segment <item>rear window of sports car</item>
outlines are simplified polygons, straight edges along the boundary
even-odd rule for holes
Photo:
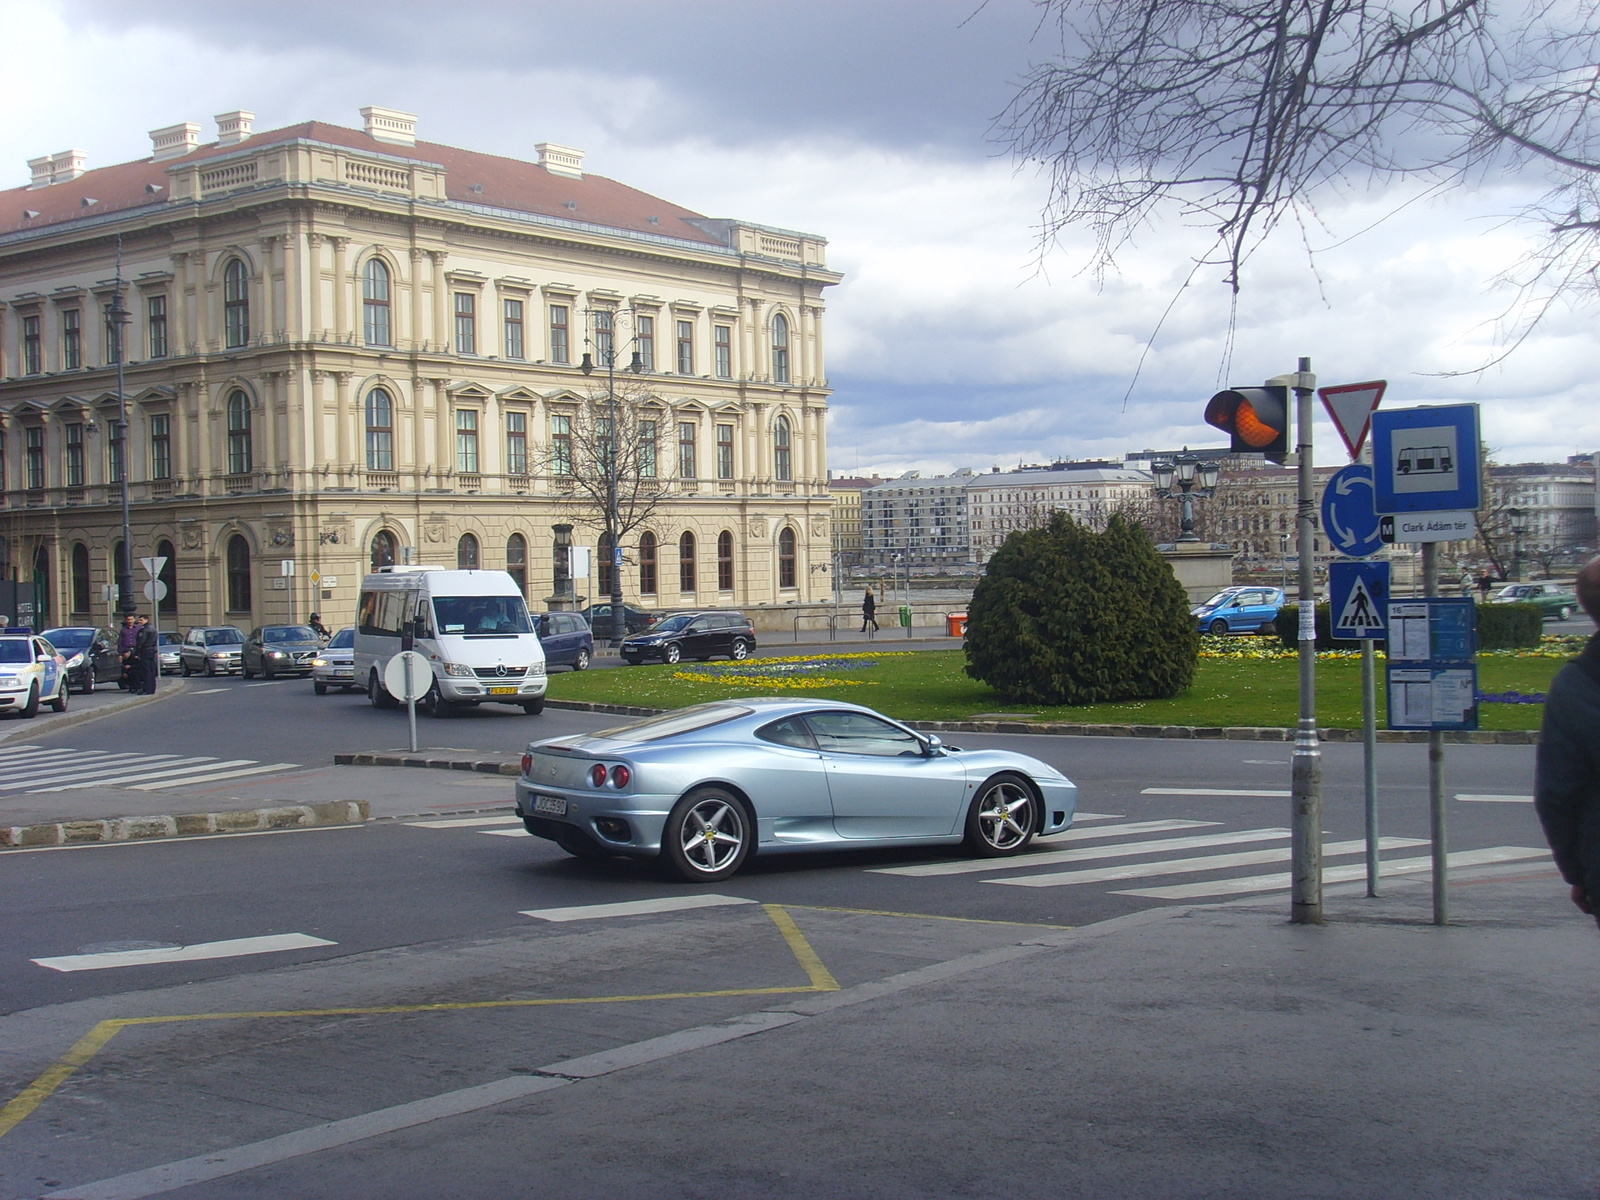
[[[750,714],[753,710],[745,707],[712,704],[694,706],[629,724],[599,731],[589,736],[610,740],[635,743],[652,741],[695,731]]]

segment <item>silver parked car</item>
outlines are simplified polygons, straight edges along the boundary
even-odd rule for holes
[[[189,630],[179,650],[181,674],[185,676],[198,673],[208,676],[224,673],[232,674],[240,671],[242,646],[246,639],[243,631],[234,626],[196,627]]]
[[[318,655],[312,661],[311,677],[315,694],[324,696],[330,687],[338,687],[348,691],[358,687],[353,677],[353,665],[354,627],[347,627],[337,631]]]
[[[751,853],[770,854],[810,850],[963,843],[977,856],[998,857],[1021,853],[1034,837],[1067,830],[1075,814],[1077,787],[1053,767],[1037,759],[1004,750],[959,750],[859,706],[825,701],[755,698],[702,704],[587,735],[568,736],[530,744],[516,788],[516,808],[529,832],[583,857],[612,853],[664,859],[683,880],[716,881],[737,872]]]

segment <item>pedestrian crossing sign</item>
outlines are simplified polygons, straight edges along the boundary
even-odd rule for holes
[[[1338,640],[1356,640],[1385,637],[1387,630],[1387,609],[1389,597],[1390,565],[1387,561],[1336,561],[1329,564],[1329,583],[1331,636]]]

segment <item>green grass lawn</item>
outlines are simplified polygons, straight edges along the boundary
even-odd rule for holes
[[[862,704],[903,720],[963,720],[982,714],[1014,713],[1042,720],[1084,723],[1225,726],[1293,726],[1298,715],[1297,664],[1293,656],[1201,658],[1194,686],[1174,699],[1053,708],[1004,704],[990,688],[966,676],[963,652],[951,650],[863,656],[843,654],[826,659],[841,665],[788,679],[791,687],[765,687],[733,674],[740,668],[725,662],[633,667],[551,675],[549,693],[552,699],[621,704],[663,709],[746,695],[828,698]],[[1319,656],[1317,670],[1319,726],[1360,728],[1360,659]],[[1479,661],[1479,688],[1487,693],[1545,692],[1564,658],[1484,656]],[[1489,730],[1538,729],[1543,705],[1487,703],[1480,706],[1481,728]],[[1383,659],[1378,657],[1380,729],[1383,724]]]

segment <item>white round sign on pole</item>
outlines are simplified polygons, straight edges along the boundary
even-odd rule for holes
[[[393,656],[384,669],[383,680],[388,693],[401,702],[415,701],[427,693],[433,682],[433,673],[426,657],[415,651],[401,651]],[[410,662],[409,689],[407,685],[406,662]]]
[[[144,584],[142,590],[145,599],[153,603],[157,603],[166,598],[168,594],[167,585],[159,579],[152,579]]]

